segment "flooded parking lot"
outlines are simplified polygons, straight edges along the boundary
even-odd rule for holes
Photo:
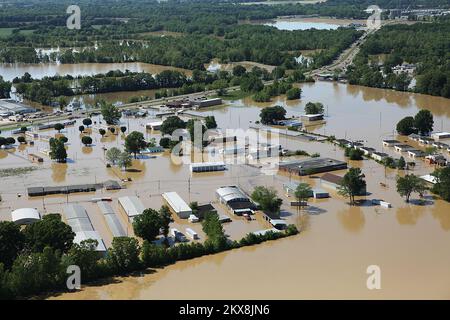
[[[284,200],[282,217],[302,228],[300,235],[255,246],[181,262],[139,277],[118,278],[117,283],[86,287],[80,292],[64,294],[54,297],[66,299],[174,299],[220,298],[227,299],[370,298],[435,298],[439,299],[450,298],[450,253],[448,246],[450,239],[450,204],[428,196],[424,205],[408,204],[397,194],[395,184],[396,170],[387,169],[372,160],[348,162],[351,167],[360,167],[366,176],[368,195],[362,199],[384,199],[392,204],[392,209],[383,209],[367,202],[353,208],[333,190],[329,190],[331,199],[309,200],[309,208],[300,212],[288,204],[292,199],[284,196],[283,183],[302,180],[314,187],[320,186],[320,173],[311,177],[296,178],[283,175],[264,175],[259,169],[244,165],[234,165],[224,172],[201,175],[191,175],[188,165],[174,165],[167,154],[133,160],[133,172],[123,172],[117,168],[106,168],[102,146],[122,148],[124,138],[119,134],[102,138],[95,132],[91,134],[94,142],[92,147],[82,147],[78,129],[81,119],[74,126],[64,129],[62,133],[69,138],[68,153],[70,161],[66,164],[52,163],[46,156],[42,165],[31,164],[27,159],[27,153],[36,153],[49,146],[47,141],[36,141],[35,147],[21,146],[14,150],[0,151],[0,169],[15,167],[37,167],[37,169],[17,176],[2,176],[0,219],[9,220],[11,210],[22,207],[35,207],[44,212],[59,212],[66,203],[80,203],[85,206],[94,226],[100,233],[108,246],[113,238],[98,207],[89,201],[94,197],[104,196],[113,197],[112,207],[119,213],[121,221],[131,235],[132,230],[117,203],[117,197],[125,195],[137,195],[146,207],[159,208],[163,203],[160,194],[167,191],[177,191],[186,202],[213,203],[220,213],[230,215],[233,221],[225,225],[225,231],[232,238],[239,238],[249,232],[269,228],[258,215],[255,221],[247,222],[242,218],[235,217],[215,201],[214,191],[222,185],[238,185],[248,193],[257,185],[273,186]],[[387,137],[404,139],[393,134],[394,125],[404,116],[413,115],[421,108],[429,109],[434,116],[436,130],[450,131],[450,99],[324,82],[301,85],[303,95],[301,101],[286,101],[282,96],[267,104],[257,104],[248,99],[230,102],[228,106],[200,111],[205,115],[214,115],[220,128],[247,128],[258,119],[261,107],[278,104],[285,106],[289,116],[302,114],[304,105],[310,101],[321,101],[326,111],[325,124],[308,129],[317,133],[355,140],[364,140],[366,145],[399,157],[392,148],[382,148],[381,140]],[[101,182],[111,179],[119,180],[127,177],[132,179],[123,190],[110,192],[102,190],[93,193],[27,198],[26,187],[40,185],[62,185]],[[299,149],[344,161],[344,151],[328,142],[308,142],[282,136],[279,140],[283,147],[293,150]],[[366,270],[369,265],[379,265],[382,273],[382,290],[368,290],[366,286]],[[136,130],[145,132],[145,138],[160,137],[158,133],[145,131],[144,125],[149,119],[122,118],[129,132]],[[413,174],[424,174],[432,172],[434,168],[417,159]],[[203,237],[201,226],[175,219],[174,225],[183,230],[188,224]],[[54,129],[42,133],[51,136],[55,134]],[[337,171],[336,174],[343,175],[345,171]]]

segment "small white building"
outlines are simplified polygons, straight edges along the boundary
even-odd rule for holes
[[[39,212],[36,209],[32,208],[21,208],[19,209],[13,210],[11,214],[12,222],[13,222],[19,225],[24,225],[31,224],[37,221],[41,220],[41,216]]]
[[[170,207],[179,217],[183,219],[187,219],[192,214],[192,210],[184,200],[175,192],[167,192],[162,194],[162,196],[167,203]]]
[[[450,139],[450,133],[448,132],[438,132],[431,134],[431,138],[432,138],[436,141],[438,141],[444,139]]]
[[[219,171],[223,171],[227,168],[226,167],[224,162],[202,162],[198,163],[192,163],[190,164],[190,168],[191,172],[204,172]]]
[[[401,143],[400,141],[396,140],[384,140],[382,141],[383,145],[383,146],[388,147],[392,147],[398,145],[402,144]]]
[[[395,151],[400,153],[402,152],[406,152],[410,150],[413,150],[414,148],[408,145],[402,144],[398,145],[394,145]]]
[[[186,232],[187,236],[193,240],[195,240],[199,239],[199,237],[197,233],[192,229],[190,228],[186,228]]]
[[[371,156],[372,156],[372,158],[378,161],[382,161],[389,156],[388,154],[380,152],[373,152]]]
[[[305,114],[307,115],[302,115],[301,118],[304,121],[308,121],[310,122],[315,121],[319,121],[324,120],[324,115],[322,114]]]
[[[139,215],[142,214],[145,209],[145,208],[140,200],[135,196],[126,196],[122,197],[119,197],[118,200],[120,205],[128,217],[128,221],[132,221],[134,217]]]
[[[426,156],[425,155],[425,153],[419,150],[413,149],[415,150],[408,150],[408,156],[414,159],[417,158]]]
[[[146,124],[146,128],[148,129],[155,130],[160,130],[161,126],[163,122],[164,121],[153,121],[155,122],[150,122]]]

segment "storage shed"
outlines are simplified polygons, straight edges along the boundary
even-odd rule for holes
[[[162,196],[167,203],[170,207],[179,217],[183,219],[187,219],[192,214],[192,210],[184,200],[175,192],[167,192],[162,194]]]

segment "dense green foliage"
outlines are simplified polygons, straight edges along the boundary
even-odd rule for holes
[[[285,119],[286,111],[283,107],[279,106],[275,106],[273,107],[267,107],[261,110],[260,115],[261,123],[266,124],[274,124],[275,122],[276,121]]]
[[[137,152],[138,153],[147,146],[147,144],[142,133],[137,131],[134,131],[127,135],[125,139],[125,150],[129,153],[133,153],[136,159]]]
[[[403,177],[399,176],[398,175],[396,180],[397,182],[397,191],[400,195],[405,197],[406,198],[406,202],[409,202],[411,194],[415,192],[419,193],[422,197],[423,193],[427,190],[426,184],[425,186],[425,181],[419,177],[413,174],[408,174]]]
[[[436,177],[437,183],[433,186],[432,191],[442,197],[445,201],[450,201],[450,167],[446,167],[446,168],[437,169],[432,175]]]
[[[65,148],[65,145],[63,140],[58,138],[50,138],[49,142],[50,148],[50,157],[52,160],[56,160],[58,162],[65,162],[67,158],[67,152]]]
[[[350,198],[350,204],[354,204],[354,200],[356,195],[360,195],[366,187],[365,177],[360,168],[350,168],[348,172],[344,176],[338,188],[338,193],[343,196]]]
[[[391,68],[404,62],[416,65],[416,76],[417,82],[414,89],[416,92],[450,98],[450,60],[448,55],[450,39],[450,19],[443,19],[432,23],[418,23],[411,25],[397,25],[385,26],[379,31],[371,35],[363,45],[352,66],[348,70],[349,83],[382,88],[391,88],[404,91],[408,89],[411,78],[404,73],[397,75],[393,73]],[[375,55],[383,55],[387,55],[384,66],[380,66],[376,63],[371,63],[370,58]]]
[[[434,125],[434,121],[432,113],[428,110],[422,109],[413,117],[408,116],[400,120],[397,124],[396,128],[398,133],[404,135],[409,135],[413,133],[419,133],[423,135],[429,134],[433,129]]]
[[[279,215],[280,210],[283,199],[279,198],[275,189],[271,188],[267,188],[263,186],[257,186],[252,193],[251,198],[256,202],[257,202],[263,211],[271,215]]]

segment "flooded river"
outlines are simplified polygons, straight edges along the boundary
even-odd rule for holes
[[[111,70],[119,70],[123,71],[128,70],[134,72],[146,72],[156,74],[168,69],[173,70],[178,70],[190,75],[192,71],[184,69],[167,66],[156,65],[138,62],[131,62],[129,63],[89,63],[67,64],[51,63],[29,64],[18,63],[12,64],[0,64],[0,74],[5,80],[10,81],[16,77],[21,76],[26,72],[30,73],[33,78],[40,79],[45,76],[64,75],[81,76],[92,75],[102,73],[106,73]]]
[[[357,24],[366,25],[366,20],[339,19],[320,17],[314,17],[310,18],[302,17],[292,17],[280,17],[272,20],[252,22],[258,24],[263,24],[268,26],[272,26],[278,29],[291,31],[296,30],[306,30],[310,29],[325,30],[335,30],[341,27],[346,26],[353,23]]]
[[[123,137],[118,134],[103,138],[95,132],[90,135],[94,138],[94,147],[82,147],[78,130],[80,120],[75,126],[67,128],[64,133],[69,139],[68,152],[70,160],[68,164],[54,164],[45,157],[44,164],[38,166],[30,164],[26,159],[27,153],[38,152],[49,145],[44,141],[37,141],[35,146],[0,152],[0,168],[36,166],[37,170],[18,176],[2,177],[0,219],[9,219],[11,209],[27,206],[37,208],[43,212],[60,212],[66,202],[80,202],[86,207],[96,230],[100,232],[108,247],[112,237],[98,208],[89,201],[93,196],[112,196],[114,209],[118,210],[117,196],[137,194],[146,207],[158,208],[162,203],[160,192],[177,191],[186,201],[213,202],[216,187],[234,184],[249,192],[257,185],[274,186],[284,200],[282,215],[288,222],[297,224],[302,230],[301,234],[290,238],[183,262],[136,277],[119,278],[112,284],[86,286],[80,292],[63,294],[51,298],[62,299],[277,299],[321,298],[414,299],[425,298],[450,299],[450,204],[427,195],[425,205],[418,205],[416,200],[408,204],[397,194],[395,184],[396,170],[387,170],[372,160],[349,162],[349,166],[360,167],[366,176],[369,194],[366,199],[383,199],[393,204],[390,210],[367,204],[352,208],[334,191],[330,190],[331,199],[309,200],[309,208],[300,213],[288,204],[291,199],[283,194],[282,185],[295,177],[263,175],[257,168],[241,165],[230,166],[229,170],[220,173],[191,176],[188,165],[174,165],[166,155],[135,160],[132,165],[136,172],[123,172],[116,168],[106,169],[102,147],[123,146]],[[312,84],[302,84],[303,96],[300,101],[287,101],[282,96],[269,103],[257,104],[248,99],[232,101],[227,106],[201,111],[205,115],[214,115],[220,128],[246,128],[258,118],[261,107],[278,104],[285,106],[289,116],[302,114],[304,106],[308,101],[321,101],[326,109],[326,123],[309,129],[318,133],[333,134],[337,137],[366,141],[367,145],[394,155],[394,150],[381,148],[381,139],[387,137],[404,138],[393,135],[395,124],[404,116],[413,115],[420,109],[428,109],[435,115],[435,129],[450,131],[450,99],[324,82]],[[131,177],[126,189],[106,193],[100,190],[95,194],[79,194],[28,199],[25,187],[40,185],[61,185],[98,182]],[[342,150],[327,142],[309,142],[283,137],[280,141],[284,148],[300,149],[345,161]],[[240,218],[232,217],[233,222],[224,227],[231,238],[240,238],[248,232],[268,228],[259,220],[247,223]],[[381,290],[368,290],[366,268],[374,264],[381,268]],[[122,119],[129,132],[133,130],[145,131],[146,138],[159,137],[158,132],[146,132],[143,125],[150,119]],[[426,174],[435,170],[418,159],[414,174]],[[301,180],[317,187],[321,184],[317,177],[305,177]],[[192,227],[203,237],[199,224]],[[122,216],[122,222],[131,233],[131,228]],[[186,222],[175,221],[176,225],[186,226]],[[216,205],[221,213],[226,213],[223,207]],[[55,135],[54,129],[44,134]],[[343,175],[344,170],[335,173]]]

